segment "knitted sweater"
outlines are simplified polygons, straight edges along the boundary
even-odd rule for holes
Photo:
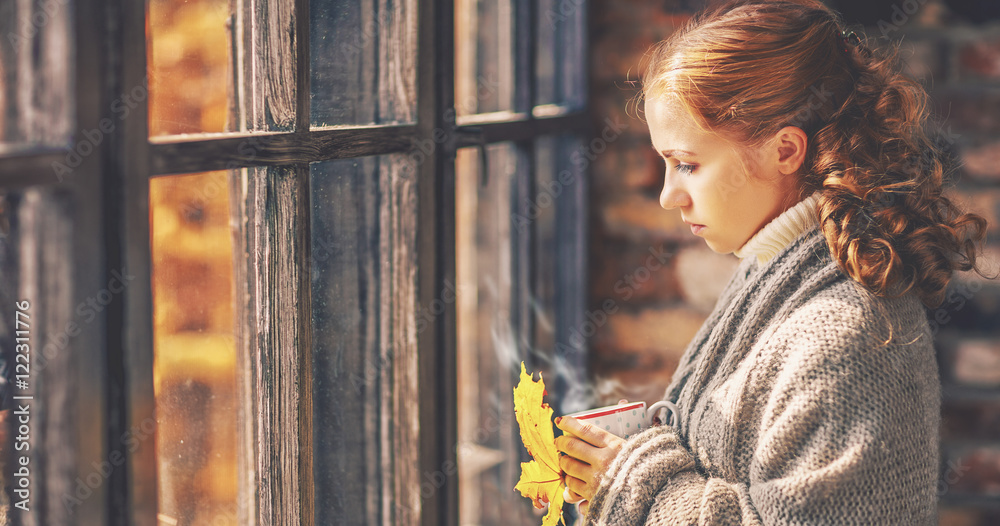
[[[911,294],[889,299],[873,297],[838,268],[818,227],[814,223],[771,258],[744,258],[713,310],[686,350],[665,396],[678,405],[678,425],[654,427],[628,440],[605,475],[590,505],[587,522],[602,525],[922,525],[936,523],[940,386],[930,331],[920,302]]]

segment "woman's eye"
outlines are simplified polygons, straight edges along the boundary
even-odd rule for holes
[[[677,170],[682,173],[688,175],[694,172],[696,165],[693,164],[679,163],[676,167]]]

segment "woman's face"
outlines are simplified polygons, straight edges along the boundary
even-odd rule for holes
[[[710,248],[717,253],[730,253],[740,248],[760,229],[794,203],[795,177],[782,174],[779,169],[781,154],[778,147],[766,146],[749,151],[756,162],[745,168],[731,143],[717,135],[701,130],[676,102],[662,99],[646,99],[645,110],[653,147],[666,162],[664,186],[660,196],[660,205],[667,210],[678,208],[694,234],[703,237]]]

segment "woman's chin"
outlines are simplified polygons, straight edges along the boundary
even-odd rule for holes
[[[734,252],[736,248],[729,247],[728,244],[721,244],[709,239],[705,239],[707,246],[713,251],[720,254],[726,254]]]

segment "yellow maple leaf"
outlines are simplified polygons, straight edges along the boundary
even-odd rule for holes
[[[520,378],[517,386],[513,389],[515,414],[519,426],[522,442],[534,460],[521,463],[521,477],[514,489],[520,491],[523,496],[532,499],[536,508],[542,508],[543,496],[549,503],[549,510],[543,520],[542,526],[554,526],[563,521],[562,512],[564,484],[560,475],[558,451],[555,446],[552,422],[553,409],[542,400],[545,393],[544,382],[539,372],[539,381],[535,382],[531,375],[527,374],[522,361]]]

